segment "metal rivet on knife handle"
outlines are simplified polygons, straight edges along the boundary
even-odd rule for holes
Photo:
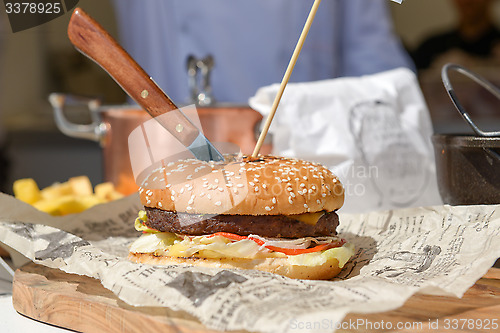
[[[179,133],[183,131],[184,128],[182,124],[177,124],[175,128],[178,133],[179,131]]]
[[[149,93],[147,90],[143,90],[141,93],[141,97],[145,99],[146,98],[148,97]]]

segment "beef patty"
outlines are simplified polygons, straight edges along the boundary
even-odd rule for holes
[[[310,236],[315,237],[336,235],[336,229],[339,223],[338,216],[335,212],[324,213],[315,225],[307,224],[284,215],[261,215],[257,216],[249,215],[220,215],[192,214],[166,211],[155,208],[145,207],[148,219],[145,223],[148,227],[163,232],[171,232],[180,234],[197,235],[201,235],[210,234],[218,232],[227,232],[245,236],[252,234],[259,235],[265,237],[300,238]]]

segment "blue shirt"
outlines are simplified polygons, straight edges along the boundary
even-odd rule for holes
[[[213,94],[218,101],[227,102],[246,103],[259,87],[281,82],[283,76],[312,5],[312,0],[114,0],[120,31],[119,41],[124,47],[174,101],[181,104],[189,100],[189,90],[186,66],[187,57],[191,54],[198,58],[213,55],[216,63],[212,75]],[[323,0],[321,4],[291,78],[291,82],[313,81],[343,76],[355,76],[374,73],[399,67],[413,67],[411,61],[392,32],[392,26],[387,9],[387,0]]]

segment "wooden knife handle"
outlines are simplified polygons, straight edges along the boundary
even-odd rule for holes
[[[76,8],[71,17],[68,27],[68,36],[73,45],[83,54],[87,56],[103,68],[121,86],[123,90],[153,117],[157,117],[167,112],[179,109],[174,103],[158,86],[153,80],[104,28],[80,8]],[[183,143],[187,146],[198,136],[199,131],[180,111],[170,113],[167,122],[161,122],[163,126],[178,138]]]

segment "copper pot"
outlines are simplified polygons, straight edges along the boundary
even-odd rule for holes
[[[104,180],[112,182],[119,191],[127,195],[137,191],[137,186],[131,169],[128,147],[128,139],[131,132],[152,117],[138,106],[131,105],[113,106],[101,106],[99,100],[54,93],[49,98],[54,110],[54,116],[56,124],[60,131],[69,136],[100,142],[103,154]],[[251,154],[256,144],[259,126],[262,119],[261,114],[247,106],[227,105],[198,107],[197,110],[204,133],[211,142],[228,142],[238,145],[244,154]],[[68,120],[64,113],[65,105],[86,104],[89,110],[92,123],[87,125],[76,124]],[[267,154],[271,152],[271,144],[266,141],[261,150],[261,154]]]

